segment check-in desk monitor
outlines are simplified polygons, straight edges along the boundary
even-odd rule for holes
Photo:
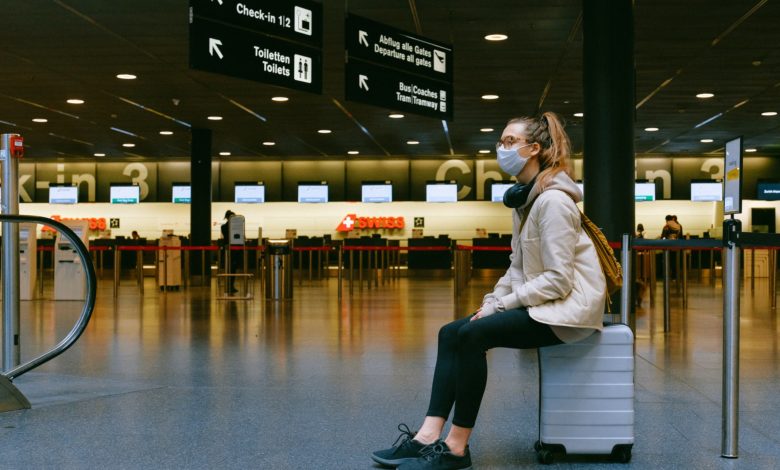
[[[29,300],[33,299],[37,281],[37,247],[36,224],[20,224],[19,229],[19,274],[20,300]]]
[[[393,201],[393,190],[391,181],[363,181],[361,187],[361,202],[368,203],[388,203]]]
[[[499,181],[491,183],[491,202],[503,202],[504,193],[516,183],[513,181]]]
[[[58,184],[50,183],[49,188],[49,204],[78,204],[78,188],[76,185],[68,184]]]
[[[780,200],[780,180],[759,179],[757,183],[757,200],[764,200],[773,201]]]
[[[191,204],[191,185],[188,183],[172,183],[172,203],[177,204]]]
[[[234,202],[239,203],[256,204],[265,202],[265,185],[261,182],[236,182],[234,188]]]
[[[458,191],[456,182],[430,181],[426,185],[426,202],[442,203],[451,202],[457,202],[457,193]]]
[[[691,201],[707,202],[714,201],[722,201],[723,189],[723,185],[721,180],[713,180],[692,180],[690,188]]]
[[[635,184],[635,202],[641,202],[656,201],[656,187],[654,182],[644,181],[636,181]]]
[[[61,233],[57,232],[54,248],[54,300],[84,300],[86,296],[86,277],[84,268],[75,247]],[[88,236],[88,221],[65,221],[65,225],[75,232],[87,248],[89,247]]]
[[[321,182],[298,182],[298,203],[328,203],[328,187],[327,182],[323,181]]]
[[[136,204],[140,203],[140,186],[133,184],[122,184],[112,183],[110,187],[110,204]]]

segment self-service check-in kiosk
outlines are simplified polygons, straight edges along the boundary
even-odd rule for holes
[[[37,247],[36,224],[20,224],[19,231],[19,276],[20,300],[33,300],[37,279]]]
[[[245,246],[245,217],[241,215],[234,215],[229,218],[229,241],[230,245],[236,245]]]
[[[86,280],[83,266],[75,248],[62,234],[58,232],[55,240],[54,273],[54,300],[83,300],[86,296]],[[65,221],[65,225],[75,232],[88,249],[88,221]]]

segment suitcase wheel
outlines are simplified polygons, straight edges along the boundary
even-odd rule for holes
[[[536,440],[534,444],[534,449],[537,453],[538,452],[542,449],[542,445],[540,440]]]
[[[541,464],[548,465],[554,463],[554,454],[550,450],[546,449],[540,449],[537,453],[538,459]]]
[[[619,462],[624,463],[628,463],[631,459],[632,445],[628,444],[629,445],[624,444],[622,445],[617,445],[613,448],[612,455],[613,459]]]

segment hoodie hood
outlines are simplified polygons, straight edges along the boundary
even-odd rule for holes
[[[568,175],[565,171],[559,171],[552,179],[548,180],[547,185],[543,188],[541,188],[538,180],[534,185],[530,192],[526,203],[523,208],[535,199],[541,192],[552,189],[560,190],[567,194],[577,203],[581,201],[583,197],[582,193],[577,185]]]

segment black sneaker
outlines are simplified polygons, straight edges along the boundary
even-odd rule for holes
[[[470,452],[467,445],[464,456],[458,456],[452,453],[446,444],[441,440],[423,449],[422,455],[417,459],[399,466],[397,470],[450,470],[471,469],[471,463]]]
[[[421,451],[429,446],[414,440],[413,439],[417,432],[411,432],[407,425],[402,423],[397,427],[401,433],[391,448],[373,452],[372,459],[379,464],[391,467],[396,467],[406,462],[411,462],[422,456]]]

